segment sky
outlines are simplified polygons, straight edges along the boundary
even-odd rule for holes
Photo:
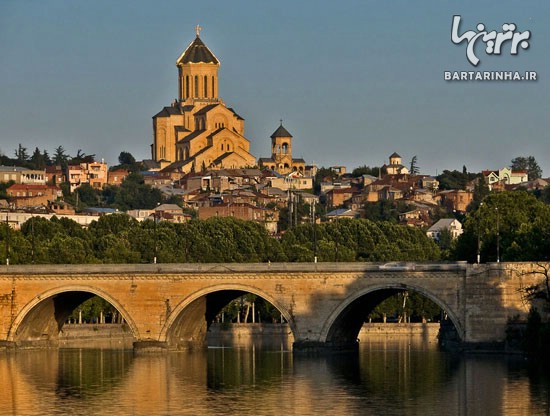
[[[201,38],[222,63],[219,72],[220,98],[245,119],[245,135],[251,142],[251,153],[257,157],[270,157],[270,136],[281,122],[293,136],[293,156],[321,166],[345,165],[350,170],[361,165],[378,166],[388,162],[389,155],[397,151],[407,167],[415,155],[421,173],[435,175],[446,169],[476,171],[508,167],[514,157],[534,155],[545,176],[550,177],[550,4],[547,0],[457,1],[446,0],[340,1],[219,1],[63,0],[0,0],[0,152],[12,157],[19,143],[29,150],[46,149],[51,155],[60,144],[73,156],[79,150],[115,165],[121,151],[131,152],[137,160],[151,158],[152,117],[177,96],[177,58],[193,40],[197,23],[202,27]],[[504,23],[516,23],[517,32],[531,31],[528,47],[512,57],[510,42],[503,44],[501,55],[488,55],[480,41],[475,50],[481,62],[476,68],[466,59],[466,42],[456,45],[450,41],[453,15],[461,15],[460,34],[483,23],[487,29],[501,32]],[[537,71],[536,82],[445,82],[443,71]]]

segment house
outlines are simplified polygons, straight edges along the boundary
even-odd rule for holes
[[[189,221],[191,219],[191,215],[184,213],[182,208],[175,204],[161,204],[154,209],[147,218],[156,221],[166,221],[174,223],[181,223]]]
[[[77,165],[69,165],[67,168],[67,173],[66,178],[69,183],[71,193],[75,191],[81,184],[87,183],[95,189],[102,189],[107,183],[107,176],[108,166],[103,162],[94,162],[88,163],[84,162]]]
[[[108,185],[117,186],[121,185],[121,184],[125,178],[129,175],[129,171],[125,169],[114,169],[116,170],[108,171],[107,174],[107,183]]]
[[[63,196],[61,189],[56,186],[44,185],[20,184],[14,184],[6,190],[8,196],[15,207],[32,206],[37,206],[39,205],[48,206],[50,201],[55,201]]]
[[[419,227],[423,227],[430,223],[429,208],[416,208],[416,209],[402,213],[398,214],[400,224],[403,224],[409,226]]]
[[[0,183],[6,183],[12,181],[16,184],[25,184],[46,185],[46,177],[45,170],[34,170],[26,168],[14,166],[0,166]]]
[[[270,180],[270,186],[278,188],[282,190],[311,190],[313,187],[313,177],[306,177],[301,174],[297,172],[292,172],[288,174],[275,177]]]
[[[104,162],[94,162],[90,163],[87,163],[86,166],[87,180],[91,187],[95,189],[103,189],[108,181],[108,176],[107,172],[108,168]]]
[[[485,170],[481,172],[483,176],[491,191],[495,186],[501,185],[501,189],[506,185],[515,185],[523,183],[528,182],[528,172],[523,170],[514,170],[505,167],[499,170]]]
[[[278,211],[254,206],[250,204],[237,204],[224,203],[211,206],[198,207],[198,219],[205,219],[216,216],[225,217],[233,217],[244,220],[257,222],[265,226],[268,232],[272,234],[277,234],[277,224],[279,217]]]
[[[441,191],[436,195],[439,200],[439,204],[445,207],[449,211],[466,212],[467,208],[473,200],[474,194],[472,191],[453,189],[455,190],[447,190]]]
[[[327,221],[331,222],[338,219],[345,219],[343,218],[352,219],[358,218],[360,217],[360,213],[358,211],[350,209],[343,208],[339,208],[332,211],[326,214],[326,217]]]
[[[85,167],[85,163],[77,165],[69,165],[67,168],[67,173],[66,177],[70,187],[70,192],[72,193],[82,184],[87,182],[87,173]]]
[[[327,207],[331,207],[330,208],[343,206],[346,201],[351,200],[354,194],[359,192],[354,188],[348,187],[350,188],[336,188],[332,189],[326,193],[326,201]]]
[[[463,231],[462,229],[462,225],[457,219],[453,218],[445,218],[441,219],[431,226],[427,231],[427,236],[431,238],[436,241],[439,241],[441,234],[441,232],[445,229],[449,230],[453,239],[454,239],[461,235]]]
[[[47,183],[51,185],[59,186],[61,183],[66,182],[66,177],[64,172],[61,166],[57,165],[58,166],[47,166],[45,170],[46,180]]]

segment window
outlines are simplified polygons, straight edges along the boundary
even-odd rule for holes
[[[190,94],[189,93],[189,75],[187,75],[185,81],[185,97],[186,99],[189,98]]]
[[[194,80],[194,97],[197,98],[198,98],[199,84],[198,76],[195,75]]]
[[[207,84],[208,86],[207,77],[205,74],[204,79],[204,96],[205,98],[208,97]]]

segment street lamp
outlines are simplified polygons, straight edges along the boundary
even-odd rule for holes
[[[483,207],[483,202],[481,202],[478,210],[477,221],[477,264],[480,264],[480,260],[481,242],[480,236],[481,232],[481,225],[480,216],[482,205]]]
[[[155,209],[154,216],[154,254],[153,263],[155,264],[157,263],[158,245],[158,235],[157,230],[158,214],[156,210]]]
[[[10,210],[6,211],[6,232],[5,249],[6,265],[9,266],[9,254],[10,250],[9,243],[10,235],[9,216],[9,211]]]

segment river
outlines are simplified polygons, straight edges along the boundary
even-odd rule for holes
[[[210,348],[206,351],[135,355],[131,350],[102,349],[72,349],[0,352],[0,415],[222,415],[546,415],[550,414],[550,381],[548,376],[538,369],[529,368],[527,361],[519,356],[473,355],[458,355],[439,351],[435,343],[408,336],[397,337],[373,336],[361,344],[359,354],[312,357],[295,356],[287,346],[235,348],[222,347]]]

